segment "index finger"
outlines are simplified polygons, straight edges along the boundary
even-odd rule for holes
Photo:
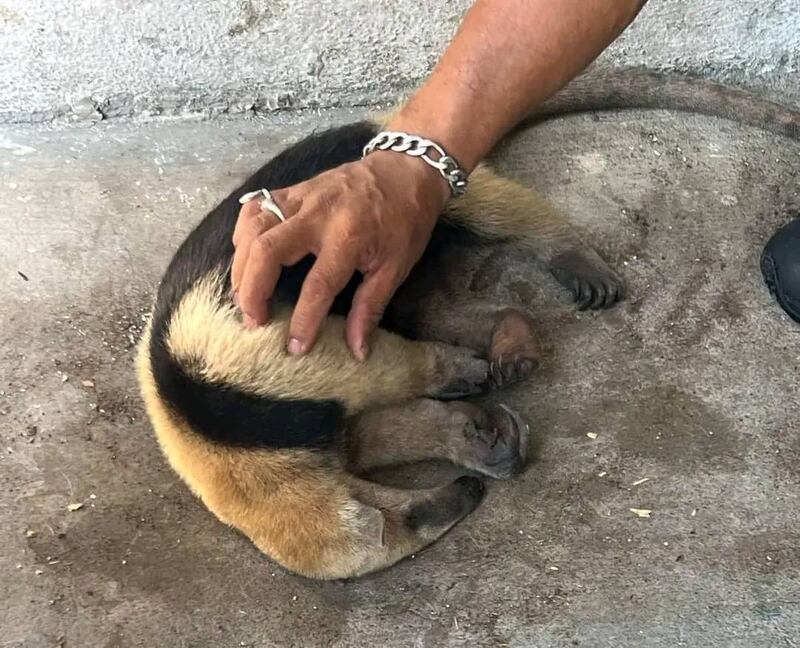
[[[256,238],[251,245],[242,274],[241,284],[238,291],[239,307],[245,316],[245,324],[250,325],[260,325],[266,323],[268,316],[268,301],[274,292],[283,267],[295,264],[308,254],[313,252],[313,233],[304,233],[302,227],[295,226],[290,220],[265,232]]]
[[[252,244],[260,235],[279,223],[275,218],[275,225],[271,224],[266,215],[262,215],[260,207],[257,201],[251,201],[242,206],[236,223],[232,240],[234,247],[234,252],[231,273],[231,290],[237,292]]]
[[[234,293],[237,289],[249,255],[250,247],[255,239],[262,233],[276,226],[293,212],[296,206],[297,200],[289,189],[282,189],[268,192],[264,195],[264,190],[250,192],[240,197],[239,201],[242,205],[235,226],[233,236],[234,254],[231,275],[231,287]],[[284,217],[280,217],[270,208],[264,205],[269,201]]]

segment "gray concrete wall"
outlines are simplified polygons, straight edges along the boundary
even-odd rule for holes
[[[194,0],[0,0],[0,121],[44,121],[63,116],[96,118],[95,107],[108,116],[258,110],[356,105],[379,102],[417,83],[430,69],[453,32],[470,0]],[[639,65],[699,72],[766,90],[770,95],[800,101],[800,3],[796,0],[653,0],[626,34],[602,59],[608,65]]]

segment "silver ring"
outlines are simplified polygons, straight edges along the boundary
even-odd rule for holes
[[[259,197],[264,197],[260,204],[260,208],[265,211],[269,211],[277,217],[281,223],[286,222],[286,218],[279,206],[274,201],[268,189],[261,189],[255,191],[249,192],[241,196],[239,199],[240,204],[245,204]]]

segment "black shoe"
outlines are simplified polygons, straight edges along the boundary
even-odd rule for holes
[[[769,289],[780,305],[794,321],[800,322],[800,218],[796,218],[784,226],[774,234],[765,247],[761,259],[761,268],[764,279]]]

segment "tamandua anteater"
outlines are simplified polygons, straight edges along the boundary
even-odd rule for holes
[[[271,322],[254,330],[245,328],[229,294],[232,239],[241,194],[262,188],[275,189],[299,183],[325,170],[355,160],[380,126],[364,121],[311,135],[273,158],[206,216],[178,249],[161,282],[151,318],[138,348],[137,367],[141,392],[161,446],[172,467],[220,520],[238,529],[278,563],[304,576],[327,579],[353,577],[384,568],[430,544],[476,507],[484,489],[480,478],[466,475],[443,487],[419,490],[395,489],[363,478],[365,472],[382,466],[440,457],[483,475],[505,480],[523,468],[529,429],[515,412],[501,407],[485,409],[456,400],[484,389],[527,378],[537,363],[539,351],[526,314],[492,303],[455,302],[447,290],[448,245],[465,232],[482,241],[510,241],[529,250],[546,264],[582,307],[602,308],[612,305],[622,294],[621,280],[563,218],[532,191],[480,165],[472,174],[467,195],[451,200],[423,257],[392,301],[372,341],[369,359],[362,364],[353,359],[344,342],[344,320],[359,276],[338,297],[313,352],[302,358],[284,352],[289,317],[312,258],[285,269],[274,296]],[[579,79],[537,114],[606,108],[669,107],[732,117],[796,137],[800,131],[800,113],[706,81],[633,72],[600,78],[596,85]]]

